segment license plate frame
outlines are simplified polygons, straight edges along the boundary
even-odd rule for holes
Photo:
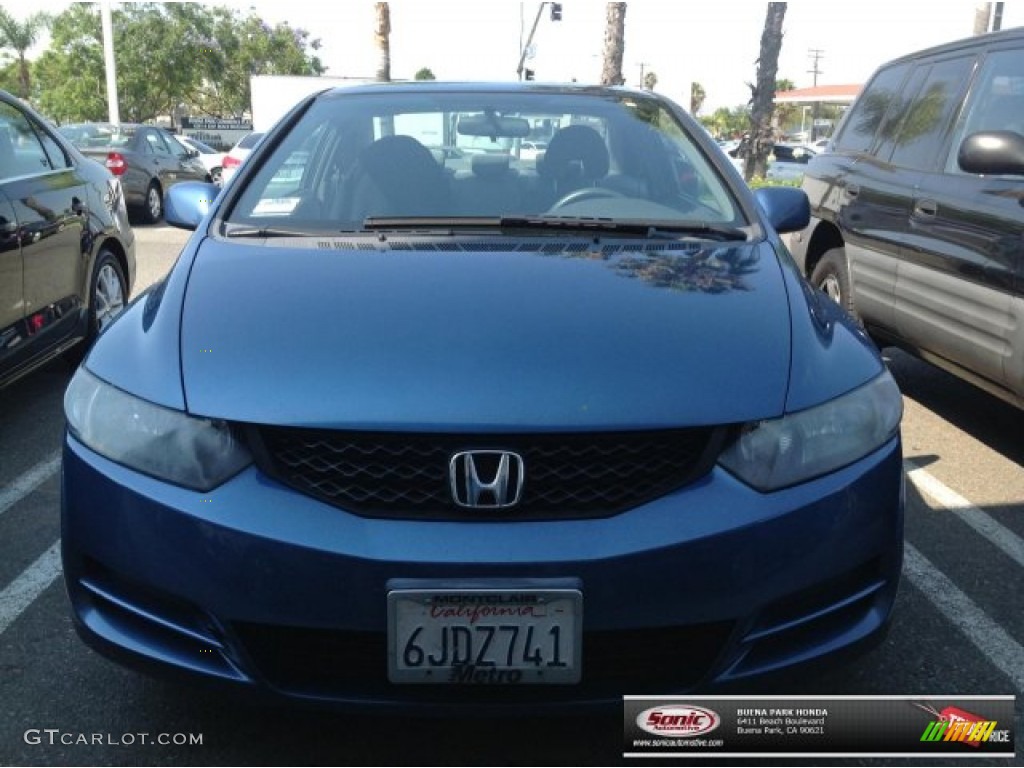
[[[530,587],[473,588],[425,587],[391,589],[387,594],[388,630],[388,681],[403,684],[457,684],[512,685],[578,684],[582,674],[582,591],[571,588],[538,588]]]

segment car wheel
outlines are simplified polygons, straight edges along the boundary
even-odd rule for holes
[[[123,310],[127,302],[128,294],[128,286],[124,271],[118,258],[109,250],[103,248],[97,256],[90,285],[87,333],[84,342],[75,346],[64,354],[65,360],[74,366],[80,363],[88,349],[96,338]]]
[[[213,169],[210,174],[211,180],[217,187],[221,187],[223,184],[222,169],[218,167]]]
[[[156,223],[161,219],[163,212],[163,206],[162,193],[159,184],[155,181],[151,182],[147,191],[144,210],[147,223]]]
[[[811,274],[811,283],[827,295],[859,321],[854,302],[848,264],[844,249],[840,248],[834,248],[824,253]]]

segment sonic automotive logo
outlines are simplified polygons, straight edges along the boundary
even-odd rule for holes
[[[717,728],[721,722],[720,716],[712,710],[688,705],[670,705],[646,709],[638,715],[636,721],[637,726],[647,732],[655,735],[682,738],[696,737],[709,733]]]
[[[983,741],[1004,741],[1003,731],[995,732],[997,722],[988,720],[983,717],[954,706],[948,706],[940,711],[923,705],[914,705],[934,715],[936,719],[927,724],[920,738],[921,742],[962,742],[977,749]]]

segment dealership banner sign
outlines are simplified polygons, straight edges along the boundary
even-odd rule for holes
[[[1015,757],[1014,696],[624,696],[624,756],[629,757],[681,756],[692,757],[913,757],[966,759]]]

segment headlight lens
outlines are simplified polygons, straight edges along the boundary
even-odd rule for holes
[[[873,380],[855,390],[816,407],[750,426],[719,458],[719,464],[748,484],[762,491],[773,491],[821,476],[854,462],[880,447],[896,434],[902,414],[902,400],[898,387],[886,370]]]
[[[69,385],[64,398],[65,412],[70,432],[85,445],[107,458],[143,473],[198,491],[207,491],[222,483],[253,461],[249,451],[237,441],[226,424],[195,417],[142,400],[110,385],[80,367]]]

